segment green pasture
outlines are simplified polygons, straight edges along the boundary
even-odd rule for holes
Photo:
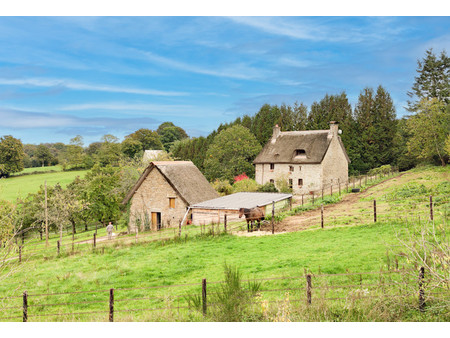
[[[24,198],[30,193],[34,193],[39,190],[39,187],[46,181],[49,186],[59,183],[63,187],[72,182],[77,176],[84,177],[87,171],[83,170],[81,171],[74,171],[45,173],[32,175],[12,176],[8,178],[0,179],[0,200],[7,200],[13,202],[18,198]],[[51,167],[43,167],[47,169]],[[30,169],[37,169],[35,168],[27,168]]]
[[[62,171],[62,167],[58,165],[56,165],[54,166],[34,167],[29,168],[25,168],[20,172],[12,174],[11,176],[16,176],[27,175],[37,173],[54,172],[58,172]]]

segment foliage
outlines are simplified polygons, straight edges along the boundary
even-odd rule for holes
[[[66,169],[66,165],[73,169],[74,168],[84,168],[86,163],[86,154],[83,148],[83,140],[82,136],[78,135],[70,140],[70,144],[66,147],[64,152],[62,154],[62,160],[59,162],[63,164],[63,168]]]
[[[401,200],[407,198],[414,197],[423,196],[429,193],[431,191],[423,185],[423,184],[415,182],[411,182],[403,185],[384,195],[386,200]]]
[[[102,142],[95,155],[94,155],[96,162],[103,166],[111,165],[112,166],[118,166],[122,156],[121,145],[118,141],[118,138],[111,134],[107,134],[102,137]]]
[[[163,149],[163,145],[157,132],[149,129],[143,128],[141,128],[133,133],[126,136],[126,138],[131,138],[138,141],[142,144],[142,149],[143,151],[148,150],[159,150]]]
[[[233,193],[233,188],[231,185],[228,180],[220,180],[216,179],[212,184],[213,188],[222,196],[228,195],[232,193]]]
[[[8,202],[9,201],[0,200],[0,248],[10,239],[11,239],[14,234],[15,223],[16,215],[15,217],[16,210],[12,203]]]
[[[216,305],[210,309],[210,315],[215,321],[226,322],[233,322],[244,321],[250,316],[249,309],[251,304],[254,300],[261,287],[261,283],[256,281],[248,282],[247,288],[243,286],[242,278],[242,274],[238,268],[230,266],[225,263],[224,266],[224,272],[225,278],[224,283],[219,285],[219,290],[215,292],[211,295],[211,303]]]
[[[158,127],[157,132],[166,151],[169,151],[172,146],[173,146],[174,142],[187,138],[188,138],[188,136],[184,130],[180,127],[176,126],[171,122],[164,122]]]
[[[292,189],[289,185],[288,176],[287,174],[280,174],[275,180],[275,185],[279,192],[284,193],[292,193]]]
[[[237,181],[233,184],[233,192],[254,192],[258,191],[259,186],[255,180],[249,178]]]
[[[261,149],[260,145],[253,134],[247,128],[237,125],[220,132],[215,138],[213,143],[209,146],[204,164],[206,177],[210,180],[219,179],[226,179],[232,182],[233,177],[243,172],[249,173],[249,177],[254,177],[254,169],[252,162]]]
[[[422,60],[418,60],[417,75],[411,91],[407,93],[409,97],[413,99],[413,101],[408,101],[408,110],[413,112],[418,110],[420,107],[420,101],[434,99],[446,105],[450,104],[450,84],[449,80],[450,68],[450,60],[445,51],[441,51],[439,59],[435,54],[431,48],[425,51],[425,56]]]
[[[121,146],[122,152],[129,158],[135,158],[136,155],[143,152],[143,148],[142,144],[139,140],[132,138],[126,138],[122,141]]]
[[[376,93],[370,88],[365,88],[359,97],[358,102],[355,108],[355,120],[357,124],[357,136],[358,143],[357,147],[359,155],[357,161],[357,166],[360,171],[365,172],[372,168],[385,164],[391,163],[394,157],[393,149],[396,132],[396,118],[394,105],[392,100],[387,92],[383,87],[379,86]]]
[[[48,147],[43,144],[39,144],[41,145],[38,145],[35,151],[34,156],[42,165],[43,168],[45,164],[50,165],[53,156]]]
[[[116,221],[120,216],[120,203],[123,197],[115,192],[120,185],[119,169],[110,166],[102,167],[95,165],[90,172],[86,173],[86,178],[87,184],[84,198],[89,204],[89,209],[92,217],[103,224],[105,224],[109,221]]]
[[[369,170],[368,175],[372,176],[375,175],[383,174],[384,175],[389,174],[393,169],[391,165],[387,164],[388,165],[385,165]]]
[[[257,190],[259,192],[272,192],[277,193],[279,192],[274,183],[268,182],[263,185],[260,185]]]
[[[4,177],[8,177],[12,173],[19,172],[23,170],[23,163],[24,153],[23,146],[21,141],[9,135],[7,135],[0,138],[0,178]]]
[[[408,151],[410,155],[421,161],[431,162],[436,158],[443,167],[448,160],[445,149],[445,143],[450,134],[450,105],[446,107],[436,99],[428,100],[424,99],[417,105],[417,113],[409,118],[407,123],[411,136],[407,143]]]

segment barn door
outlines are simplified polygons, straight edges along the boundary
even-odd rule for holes
[[[153,212],[151,213],[152,223],[152,228],[157,230],[161,229],[161,213],[159,212]]]

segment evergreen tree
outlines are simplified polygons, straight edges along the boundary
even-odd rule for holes
[[[408,102],[408,111],[416,111],[422,99],[430,99],[435,98],[439,101],[449,105],[450,101],[450,86],[449,82],[450,70],[450,60],[445,51],[442,51],[439,58],[434,54],[432,49],[428,49],[423,60],[418,60],[417,75],[411,91],[406,94],[414,100]]]

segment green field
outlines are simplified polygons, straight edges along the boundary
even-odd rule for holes
[[[54,185],[58,183],[64,187],[75,179],[76,176],[84,177],[87,171],[83,170],[84,171],[74,171],[45,173],[39,174],[18,176],[14,176],[4,179],[0,179],[0,200],[7,200],[13,202],[18,198],[24,198],[30,193],[34,193],[39,190],[39,187],[46,181],[48,186]],[[26,168],[33,171],[39,168]],[[40,169],[47,169],[53,167],[45,167]]]
[[[350,218],[337,214],[324,230],[314,225],[309,230],[256,237],[245,237],[227,234],[216,236],[198,236],[147,243],[127,244],[112,241],[110,245],[92,249],[92,244],[76,247],[72,254],[69,244],[63,248],[60,257],[56,256],[54,240],[49,251],[25,259],[14,275],[0,282],[0,306],[5,308],[2,317],[18,317],[10,320],[21,320],[21,293],[26,290],[30,295],[55,294],[30,297],[30,321],[106,321],[109,288],[116,288],[116,321],[136,321],[214,320],[214,316],[204,318],[196,312],[184,312],[176,306],[186,306],[186,294],[200,294],[200,281],[206,277],[211,292],[219,286],[213,282],[224,280],[223,267],[225,263],[239,268],[245,279],[263,278],[260,299],[269,302],[283,300],[289,304],[291,312],[282,314],[281,318],[294,320],[363,321],[379,320],[384,321],[449,321],[449,292],[445,301],[433,309],[433,300],[426,300],[429,310],[423,313],[413,308],[418,301],[405,297],[386,300],[359,299],[357,303],[349,300],[349,296],[363,292],[367,297],[409,292],[394,277],[377,275],[377,271],[386,272],[411,267],[411,262],[399,253],[404,252],[397,238],[399,231],[417,229],[410,221],[385,219],[375,223],[369,220]],[[371,188],[355,202],[355,208],[373,197],[396,200],[392,208],[385,208],[384,213],[398,214],[397,203],[401,198],[403,208],[411,201],[411,210],[416,210],[415,201],[432,192],[442,199],[436,204],[437,225],[447,220],[448,190],[448,168],[430,168],[413,171]],[[246,320],[280,320],[277,316],[283,307],[277,303],[273,303],[272,315],[265,316],[259,304],[252,310],[258,317],[246,317]],[[305,273],[313,273],[314,305],[305,309]],[[320,297],[337,297],[337,304],[326,305],[316,300]],[[417,273],[412,273],[413,297],[417,297]],[[172,311],[149,311],[153,308],[176,308]],[[190,283],[190,285],[173,288],[166,287]],[[333,289],[338,284],[343,285],[343,289]],[[148,289],[153,286],[167,286],[163,288]],[[1,297],[18,297],[2,301]],[[345,274],[341,276],[329,276],[325,274]],[[292,279],[266,280],[280,277]],[[354,287],[358,289],[344,289],[348,285]],[[98,236],[105,235],[103,228]],[[301,304],[293,302],[302,298]],[[60,314],[56,318],[48,314]],[[354,274],[366,272],[375,274]],[[86,315],[81,312],[93,312]]]
[[[23,171],[16,173],[12,174],[11,176],[20,176],[26,174],[42,173],[47,172],[58,172],[62,171],[62,167],[58,165],[54,166],[50,166],[38,167],[25,168]]]

